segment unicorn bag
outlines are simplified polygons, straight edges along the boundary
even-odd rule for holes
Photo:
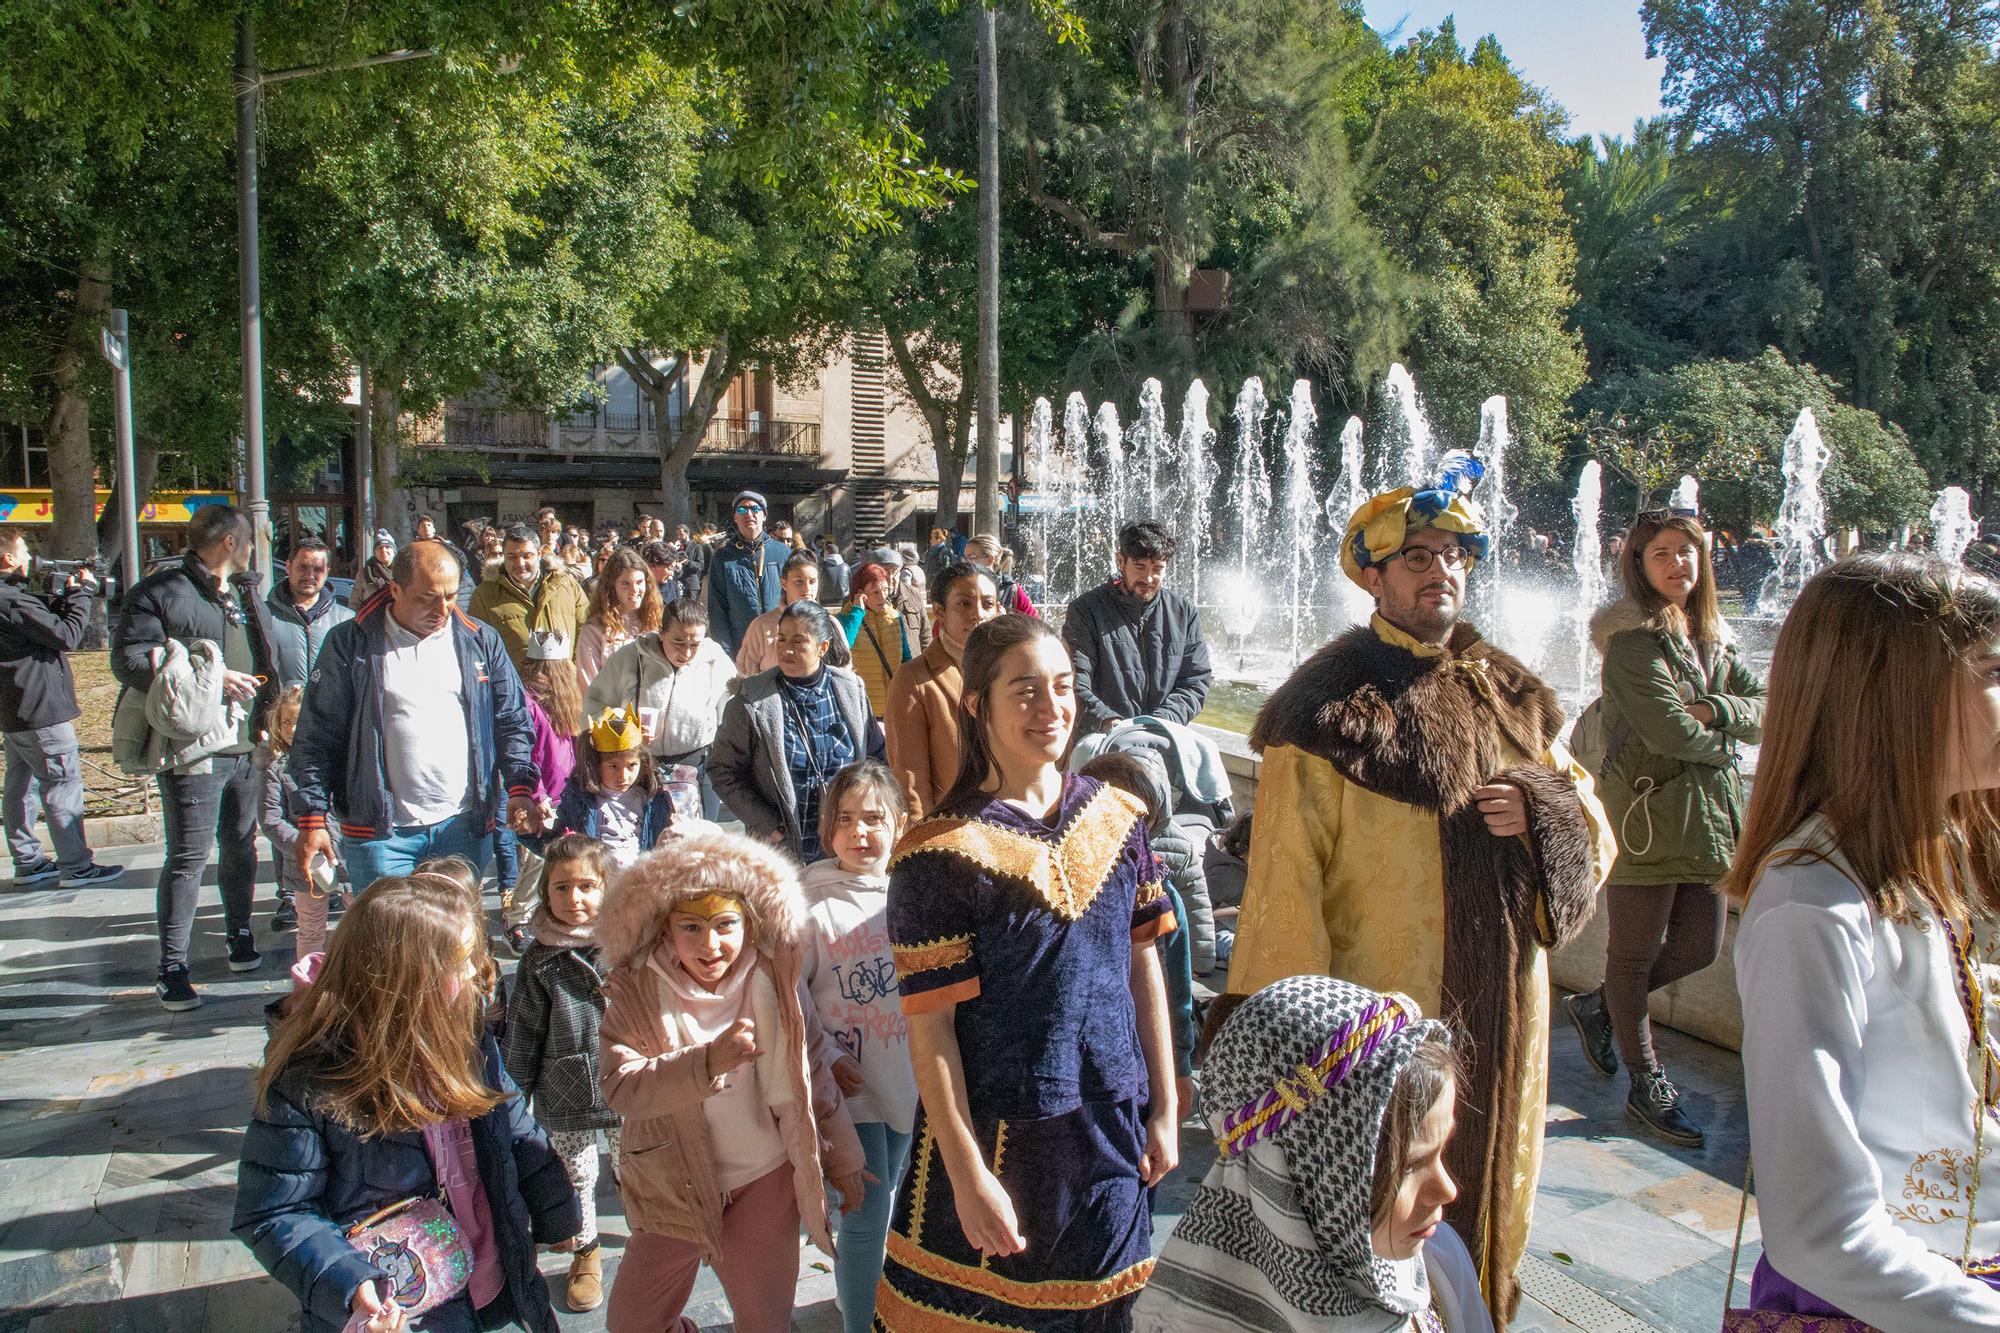
[[[425,1314],[457,1296],[468,1285],[474,1263],[470,1247],[445,1201],[442,1184],[436,1193],[410,1197],[379,1210],[346,1227],[342,1236],[366,1260],[388,1275],[388,1297],[410,1317]],[[432,1127],[425,1128],[426,1146],[435,1165],[440,1158]]]

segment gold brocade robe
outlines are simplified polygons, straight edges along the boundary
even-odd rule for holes
[[[1438,813],[1383,795],[1350,781],[1328,760],[1286,743],[1265,748],[1256,799],[1248,875],[1227,986],[1232,994],[1251,994],[1290,975],[1323,974],[1412,997],[1428,1016],[1445,1013],[1446,895]],[[1519,1018],[1517,1114],[1514,1120],[1514,1187],[1507,1216],[1487,1219],[1494,1235],[1462,1237],[1480,1265],[1490,1305],[1511,1280],[1527,1242],[1546,1114],[1550,1005],[1545,951],[1531,944]],[[1534,762],[1574,780],[1591,844],[1592,888],[1600,887],[1616,857],[1615,841],[1586,773],[1558,739],[1531,760],[1511,744],[1500,747],[1502,770]],[[1377,619],[1376,631],[1387,643],[1436,655]],[[1506,1282],[1487,1270],[1497,1264]]]

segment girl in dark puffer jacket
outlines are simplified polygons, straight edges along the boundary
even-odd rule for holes
[[[482,1020],[482,1004],[497,974],[485,945],[478,899],[444,875],[421,874],[377,881],[350,909],[313,983],[275,1032],[258,1083],[257,1109],[244,1141],[233,1230],[301,1304],[305,1332],[458,1333],[516,1325],[541,1333],[559,1333],[547,1288],[536,1266],[536,1241],[571,1249],[581,1226],[579,1202],[545,1135],[529,1114]],[[413,1321],[397,1302],[391,1275],[348,1244],[344,1229],[394,1203],[440,1191],[473,1259],[466,1289]]]

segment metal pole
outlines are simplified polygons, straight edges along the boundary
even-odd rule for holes
[[[999,345],[998,322],[999,278],[999,185],[997,41],[993,0],[975,0],[978,33],[980,122],[980,227],[977,281],[978,386],[974,532],[998,537],[1000,530],[999,495]]]
[[[140,555],[138,543],[135,451],[131,375],[131,348],[127,309],[115,308],[110,312],[111,326],[106,343],[107,356],[114,368],[117,474],[120,530],[123,544],[121,589],[130,590],[140,579]]]
[[[237,116],[239,262],[243,395],[243,420],[246,461],[246,507],[253,532],[256,576],[260,591],[268,592],[272,580],[268,498],[265,486],[265,468],[257,163],[257,123],[260,95],[253,32],[247,10],[238,16],[235,86]]]
[[[359,376],[358,404],[354,470],[358,532],[350,533],[351,547],[356,556],[356,568],[366,558],[361,552],[370,551],[375,523],[375,507],[373,469],[372,368],[369,357],[365,353],[358,358]]]

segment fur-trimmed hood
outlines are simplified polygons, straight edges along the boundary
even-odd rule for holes
[[[1683,610],[1670,604],[1664,605],[1656,611],[1650,611],[1634,598],[1628,596],[1599,609],[1591,618],[1590,631],[1594,646],[1600,655],[1605,652],[1611,638],[1619,633],[1641,629],[1664,633],[1681,638],[1690,638],[1688,621]],[[1721,622],[1721,644],[1733,643],[1733,634],[1726,622]]]
[[[640,966],[659,940],[667,914],[679,903],[714,892],[744,900],[749,944],[771,958],[800,945],[809,920],[797,866],[780,851],[741,835],[717,830],[677,839],[642,857],[612,878],[596,928],[597,943],[613,966]]]

